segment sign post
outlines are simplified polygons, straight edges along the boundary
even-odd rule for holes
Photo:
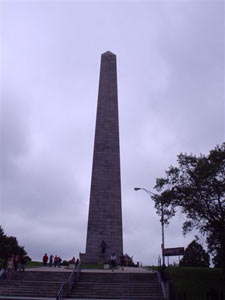
[[[177,256],[184,255],[184,247],[178,247],[176,248],[164,248],[163,253],[164,256]]]

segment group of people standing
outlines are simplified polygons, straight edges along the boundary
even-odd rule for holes
[[[59,256],[56,255],[54,256],[51,254],[49,258],[46,252],[45,255],[44,255],[42,260],[43,262],[43,266],[47,266],[48,265],[50,267],[55,266],[53,267],[58,267],[60,268],[62,260]]]
[[[117,258],[114,252],[111,256],[110,261],[112,270],[113,272],[116,268],[117,260]],[[121,252],[120,259],[120,266],[122,271],[123,271],[125,266],[126,266],[126,256],[122,253]]]
[[[8,270],[13,271],[20,271],[24,272],[25,270],[26,261],[24,257],[22,256],[16,255],[12,255],[8,260]]]
[[[8,279],[9,281],[12,277],[12,274],[16,271],[20,271],[24,272],[25,271],[26,261],[24,257],[22,256],[17,255],[13,255],[9,257],[7,261],[7,258],[3,264],[3,268],[1,270],[0,276],[3,280]]]
[[[47,266],[52,267],[52,266],[61,268],[62,259],[59,256],[55,255],[56,256],[50,255],[50,257],[48,257],[47,253],[45,253],[42,259],[43,265],[43,266]],[[67,261],[68,266],[70,264],[75,265],[75,269],[79,264],[79,259],[76,260],[74,256],[68,263]]]

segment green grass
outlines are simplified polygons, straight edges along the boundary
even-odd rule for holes
[[[26,265],[27,268],[33,268],[43,266],[43,263],[42,262],[34,261],[28,261]]]
[[[194,296],[198,296],[204,291],[208,290],[213,289],[217,291],[223,291],[225,294],[225,280],[222,276],[222,270],[215,268],[205,268],[183,267],[166,267],[166,277],[172,281],[178,292],[185,292],[195,300]],[[160,267],[153,266],[149,266],[150,269],[158,271]]]
[[[171,279],[174,283],[178,291],[182,290],[192,294],[196,294],[204,290],[213,288],[216,290],[223,290],[225,293],[225,282],[222,276],[222,270],[214,268],[203,268],[181,267],[168,267],[166,270],[167,277]]]
[[[105,267],[103,265],[97,264],[82,264],[81,268],[84,269],[102,269]]]
[[[147,266],[145,267],[155,271],[159,271],[160,267],[156,266]]]

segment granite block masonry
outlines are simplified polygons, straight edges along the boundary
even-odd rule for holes
[[[111,254],[115,253],[118,259],[123,250],[122,223],[121,194],[120,161],[119,132],[118,105],[117,82],[117,78],[116,55],[108,51],[102,54],[101,61],[98,100],[93,160],[89,211],[86,248],[85,263],[104,263],[109,261]]]

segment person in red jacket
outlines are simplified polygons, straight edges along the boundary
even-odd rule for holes
[[[58,263],[58,257],[59,256],[55,255],[54,260],[54,267],[57,267]]]
[[[47,253],[45,253],[45,255],[43,257],[43,265],[46,266],[47,266],[48,258]]]

